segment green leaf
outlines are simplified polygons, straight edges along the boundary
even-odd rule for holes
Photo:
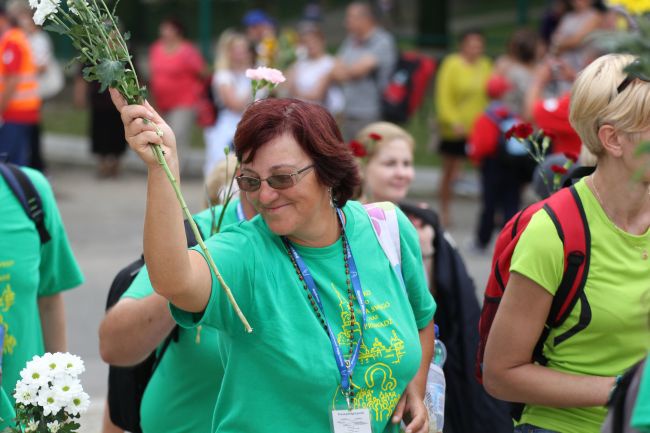
[[[124,41],[129,41],[131,38],[131,33],[128,31],[124,33],[123,37]]]
[[[125,74],[125,67],[121,62],[113,60],[104,59],[97,65],[95,70],[97,78],[101,85],[101,93],[109,87],[114,87],[116,83],[122,80]]]

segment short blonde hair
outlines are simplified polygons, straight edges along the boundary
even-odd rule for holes
[[[624,69],[635,60],[634,56],[627,54],[607,54],[596,59],[580,73],[572,88],[569,119],[571,124],[580,137],[583,143],[597,158],[603,154],[603,147],[598,136],[598,131],[601,126],[607,124],[613,126],[622,133],[631,134],[640,133],[648,128],[648,119],[650,115],[650,83],[645,83],[639,80],[634,80],[619,96],[617,88],[627,76]]]
[[[364,146],[367,153],[366,160],[369,161],[375,156],[384,145],[397,139],[402,139],[406,141],[412,153],[415,147],[415,142],[412,135],[402,128],[392,123],[383,122],[375,122],[368,125],[358,132],[355,139]],[[377,135],[379,139],[374,139],[372,135]]]
[[[227,157],[218,164],[215,167],[208,175],[205,182],[206,194],[206,199],[204,203],[206,208],[212,206],[223,203],[228,186],[233,175],[238,166],[238,162],[236,156],[231,152]],[[238,190],[236,182],[233,183],[233,191],[237,192]]]

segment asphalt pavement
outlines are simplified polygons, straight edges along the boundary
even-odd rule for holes
[[[144,166],[132,152],[127,154],[124,171],[118,179],[99,179],[95,176],[94,161],[89,153],[89,146],[86,140],[78,137],[46,134],[44,138],[44,155],[50,165],[48,176],[55,192],[72,247],[86,278],[84,285],[65,293],[67,313],[69,351],[84,358],[87,369],[81,379],[85,390],[90,394],[93,402],[90,410],[82,420],[82,433],[100,433],[101,417],[106,392],[107,368],[99,356],[97,330],[104,313],[106,294],[115,273],[141,253],[146,178]],[[452,210],[453,224],[449,231],[456,240],[480,293],[487,278],[490,256],[471,254],[465,247],[469,240],[477,217],[476,178],[470,173],[459,186],[458,192],[465,196],[457,199]],[[188,156],[188,167],[183,178],[182,189],[189,207],[194,212],[201,209],[203,190],[200,176],[202,153],[198,149]],[[412,188],[413,200],[425,201],[434,206],[438,176],[437,170],[429,168],[417,168],[415,180]]]

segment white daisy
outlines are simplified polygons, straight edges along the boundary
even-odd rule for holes
[[[30,384],[22,381],[18,381],[15,388],[14,397],[17,403],[20,403],[26,405],[37,405],[37,400],[39,387],[38,385]]]
[[[28,385],[47,386],[49,379],[49,370],[47,366],[39,360],[31,360],[26,366],[20,373],[23,382]]]
[[[53,433],[57,433],[58,431],[63,425],[58,422],[60,421],[55,420],[46,424],[50,432]]]
[[[62,408],[61,402],[57,398],[56,393],[52,390],[48,388],[44,388],[39,391],[37,401],[39,406],[43,407],[43,414],[46,416],[58,413]]]
[[[37,431],[39,425],[39,421],[33,420],[29,420],[25,429],[25,433],[29,433],[36,432],[36,429]]]
[[[69,405],[67,406],[66,411],[71,415],[77,415],[82,413],[86,411],[90,404],[90,400],[89,396],[84,392],[80,392],[77,396],[73,397]]]

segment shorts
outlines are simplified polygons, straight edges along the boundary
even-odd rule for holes
[[[439,152],[444,155],[450,156],[461,157],[467,157],[466,148],[466,138],[460,139],[445,139],[441,140],[439,147]]]

